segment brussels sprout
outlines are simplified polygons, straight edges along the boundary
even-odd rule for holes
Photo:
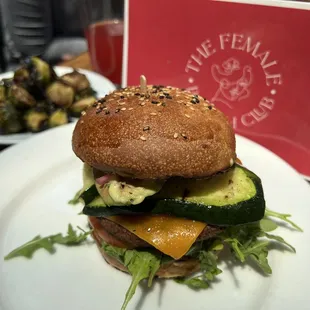
[[[47,98],[53,103],[58,106],[66,108],[70,107],[74,100],[74,94],[75,96],[74,90],[72,87],[65,84],[59,81],[53,83],[47,88],[46,93]]]
[[[68,116],[66,112],[64,110],[58,109],[50,115],[48,123],[49,125],[49,127],[54,127],[66,124],[69,122]]]
[[[30,76],[29,71],[24,67],[17,69],[14,74],[14,78],[13,79],[15,83],[19,84],[27,82]]]
[[[16,133],[20,132],[23,128],[20,118],[20,116],[18,112],[12,104],[8,102],[0,102],[0,134],[9,134]]]
[[[84,111],[84,110],[95,102],[96,102],[96,98],[92,97],[85,97],[87,98],[83,98],[78,101],[74,102],[70,108],[70,112],[73,116],[78,117],[79,117],[82,111]]]
[[[27,129],[32,132],[38,132],[43,130],[47,128],[47,121],[48,117],[47,113],[38,111],[33,109],[27,112],[24,117]]]
[[[0,85],[0,102],[1,102],[5,101],[6,97],[6,87],[4,85]]]
[[[32,68],[31,66],[31,71],[34,71],[35,75],[35,80],[41,83],[41,85],[45,86],[49,84],[52,80],[53,76],[52,72],[52,68],[50,67],[48,63],[37,57],[32,57],[31,60]]]
[[[90,84],[86,76],[83,74],[75,70],[73,72],[66,74],[61,77],[62,82],[63,81],[74,88],[77,92],[90,88]]]
[[[12,85],[9,89],[8,94],[8,99],[18,108],[27,108],[31,107],[35,105],[36,101],[34,98],[27,90],[20,86],[16,85]]]

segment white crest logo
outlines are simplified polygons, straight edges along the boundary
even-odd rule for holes
[[[252,83],[253,77],[252,72],[252,68],[249,66],[240,67],[240,63],[237,59],[233,58],[229,58],[223,62],[221,67],[217,64],[213,64],[211,67],[211,73],[214,79],[219,85],[219,87],[211,100],[213,102],[221,102],[228,106],[229,108],[233,108],[231,104],[233,102],[240,101],[250,96],[250,86]],[[240,76],[236,78],[236,72],[240,71]]]
[[[219,33],[212,41],[209,38],[200,43],[190,55],[185,66],[185,73],[188,74],[187,79],[189,84],[187,90],[197,94],[201,91],[205,92],[205,96],[212,102],[224,106],[227,111],[223,110],[231,117],[234,128],[240,130],[240,126],[247,128],[251,127],[265,120],[272,112],[275,106],[276,102],[275,98],[283,83],[283,79],[278,60],[273,58],[271,51],[264,48],[263,42],[254,39],[253,37],[240,33],[224,32],[226,33]],[[209,68],[202,72],[205,63]],[[211,61],[215,55],[217,60]],[[250,97],[253,100],[244,100]],[[210,85],[206,85],[206,79]],[[259,68],[259,64],[261,72],[257,71]],[[203,89],[199,90],[202,85]]]

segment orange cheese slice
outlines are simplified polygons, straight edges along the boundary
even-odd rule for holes
[[[169,255],[175,259],[179,259],[185,255],[200,234],[207,225],[204,223],[182,218],[173,217],[166,215],[138,215],[136,216],[111,216],[109,219],[125,228],[157,249],[163,253]]]

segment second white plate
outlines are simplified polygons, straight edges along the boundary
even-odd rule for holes
[[[85,74],[90,82],[91,87],[97,92],[97,96],[98,98],[102,97],[116,89],[113,83],[109,80],[103,76],[97,73],[90,71],[82,69],[76,69],[81,73]],[[19,143],[24,140],[36,134],[28,132],[29,133],[23,133],[4,135],[0,135],[0,145],[9,145]],[[59,76],[73,71],[73,68],[69,67],[65,67],[55,66],[54,69],[57,75]],[[7,78],[11,78],[14,73],[12,72],[7,72],[0,75],[0,80]]]

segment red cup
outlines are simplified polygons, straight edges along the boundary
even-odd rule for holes
[[[123,33],[124,29],[123,16],[123,1],[107,0],[87,0],[82,8],[82,16],[84,23],[85,34],[88,44],[89,53],[93,69],[106,77],[116,84],[121,84],[123,45]]]

